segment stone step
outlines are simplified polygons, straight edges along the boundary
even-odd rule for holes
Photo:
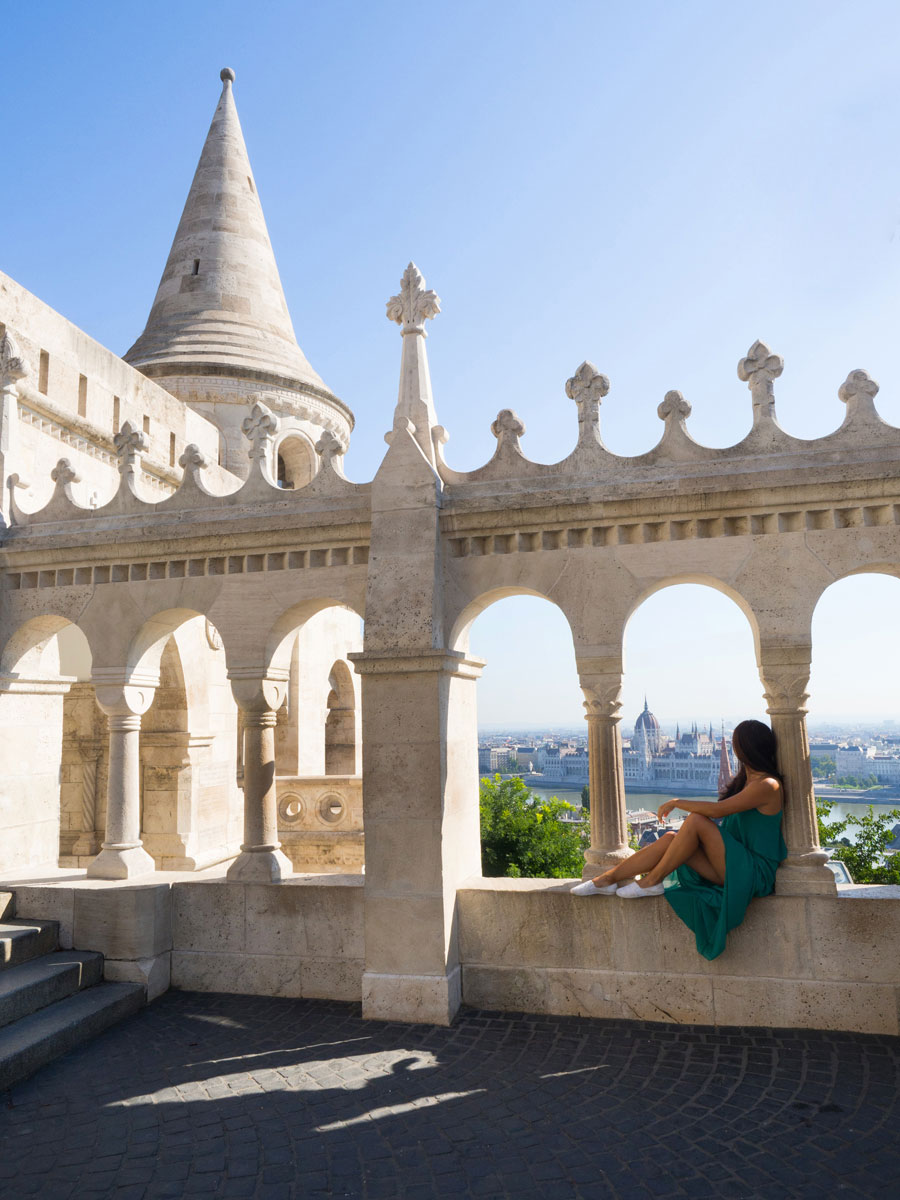
[[[145,1004],[144,986],[134,983],[104,982],[63,999],[0,1030],[0,1092],[24,1079],[52,1060],[88,1040],[123,1018],[134,1013]]]
[[[0,921],[11,919],[15,914],[15,893],[13,892],[0,889]]]
[[[57,951],[0,972],[0,1027],[7,1025],[81,990],[98,984],[103,976],[103,956],[95,952]]]
[[[0,922],[0,972],[30,960],[55,951],[58,946],[59,922],[50,920],[31,920],[7,919]]]

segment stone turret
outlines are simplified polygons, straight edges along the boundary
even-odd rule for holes
[[[308,361],[296,341],[233,98],[234,71],[222,70],[223,88],[144,332],[123,358],[215,423],[222,432],[222,465],[244,477],[249,468],[241,425],[250,405],[261,400],[280,418],[272,468],[288,486],[302,486],[316,471],[314,445],[325,429],[331,432],[346,450],[353,425],[352,412],[330,391]]]

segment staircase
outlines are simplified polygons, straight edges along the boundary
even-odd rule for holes
[[[88,951],[62,951],[58,949],[58,922],[50,920],[14,920],[14,895],[0,892],[0,1018],[0,1092],[34,1073],[42,1066],[141,1008],[145,1001],[144,987],[135,983],[103,982],[103,955]]]

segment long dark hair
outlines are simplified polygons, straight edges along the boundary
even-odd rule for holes
[[[732,796],[743,790],[747,783],[747,767],[773,777],[781,783],[782,779],[777,764],[777,749],[775,737],[769,726],[757,720],[746,720],[739,723],[733,731],[733,750],[740,764],[738,772],[720,794],[719,799]]]

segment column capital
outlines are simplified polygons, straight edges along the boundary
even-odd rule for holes
[[[289,670],[281,668],[250,668],[229,668],[228,675],[235,701],[245,717],[264,714],[269,711],[274,715],[284,702],[289,679]]]
[[[398,650],[390,653],[376,652],[351,652],[347,657],[353,662],[356,672],[361,675],[385,675],[429,672],[444,673],[473,680],[479,678],[486,661],[461,652],[442,649],[424,650]]]
[[[134,672],[116,668],[97,668],[92,674],[95,698],[99,707],[111,719],[136,717],[139,723],[133,728],[139,728],[140,718],[149,708],[153,701],[159,682],[158,674]],[[132,727],[122,724],[122,729]]]
[[[586,713],[586,719],[599,718],[618,722],[621,718],[621,694],[623,678],[621,670],[602,673],[579,671],[579,683],[585,698],[583,705]]]
[[[807,690],[811,665],[811,644],[761,645],[759,656],[759,671],[769,714],[787,715],[805,713],[808,696]]]

